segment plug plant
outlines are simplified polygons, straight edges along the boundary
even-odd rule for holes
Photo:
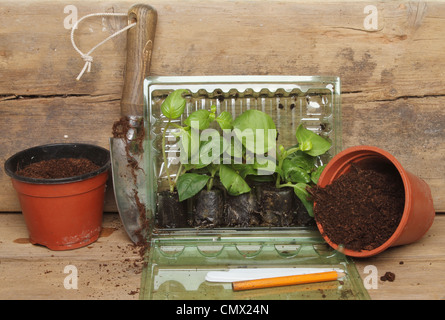
[[[255,161],[257,156],[271,149],[275,143],[275,135],[269,134],[270,130],[275,131],[276,127],[271,117],[265,113],[257,110],[249,110],[243,113],[234,120],[229,112],[224,111],[216,117],[215,112],[217,107],[212,107],[211,111],[203,110],[194,111],[186,120],[184,124],[191,126],[194,121],[198,123],[197,128],[204,130],[208,128],[213,121],[217,122],[221,130],[226,133],[230,132],[229,138],[234,137],[235,141],[231,143],[228,138],[219,134],[216,130],[212,131],[212,139],[199,144],[199,157],[191,164],[183,165],[186,171],[194,170],[202,173],[182,173],[178,179],[178,190],[181,201],[192,197],[207,186],[207,190],[211,190],[217,176],[229,195],[236,196],[252,191],[245,179],[247,175],[256,175],[260,165]],[[201,161],[204,155],[207,161]],[[243,135],[247,131],[247,136]],[[193,159],[193,155],[189,157]]]
[[[212,106],[210,110],[198,110],[191,114],[183,123],[188,127],[180,129],[186,132],[181,135],[187,139],[182,139],[182,143],[188,144],[188,128],[193,127],[201,132],[201,138],[214,121],[219,130],[211,130],[207,140],[199,143],[199,152],[194,152],[193,143],[187,148],[193,152],[187,155],[186,163],[182,165],[183,169],[177,181],[177,186],[180,202],[197,196],[196,202],[195,219],[207,221],[212,219],[212,225],[221,223],[233,226],[246,225],[250,222],[249,218],[256,209],[256,201],[246,180],[248,176],[258,175],[258,170],[263,168],[257,161],[264,152],[272,149],[275,145],[276,129],[271,117],[265,113],[257,110],[247,110],[234,120],[231,114],[225,111],[216,116],[216,107]],[[214,189],[215,183],[223,188],[226,194],[226,220],[222,222],[222,196],[218,188]],[[271,130],[274,134],[270,135]]]
[[[186,203],[180,202],[175,189],[178,176],[173,180],[171,176],[166,150],[166,136],[170,129],[179,125],[172,122],[181,117],[184,112],[186,105],[186,101],[182,95],[188,90],[178,89],[169,94],[162,104],[161,109],[162,114],[166,117],[167,121],[162,133],[162,154],[164,166],[168,182],[169,190],[158,193],[158,210],[157,214],[158,224],[163,227],[174,228],[188,227],[189,225]]]
[[[278,162],[276,170],[276,188],[291,187],[306,209],[309,215],[313,217],[313,204],[307,189],[316,184],[325,166],[320,163],[320,156],[327,152],[330,148],[331,144],[328,140],[305,128],[300,124],[296,131],[296,138],[298,142],[296,146],[286,149],[280,144],[277,154],[277,158]]]

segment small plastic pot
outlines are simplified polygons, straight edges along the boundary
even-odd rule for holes
[[[432,224],[435,216],[435,212],[430,188],[425,181],[405,170],[394,156],[383,150],[372,146],[357,146],[346,149],[335,156],[327,165],[320,177],[318,183],[319,187],[324,187],[329,184],[348,171],[352,163],[357,163],[361,162],[371,166],[377,162],[391,164],[397,169],[403,181],[405,194],[405,202],[404,211],[400,223],[391,237],[384,243],[380,246],[372,250],[353,251],[353,250],[342,248],[342,252],[346,255],[356,257],[369,257],[380,253],[390,247],[412,243],[420,239],[428,231]],[[323,232],[322,226],[317,221],[317,226],[325,240],[332,248],[338,250],[339,246],[331,241]]]
[[[101,231],[105,191],[110,163],[109,151],[95,145],[72,143],[64,143],[39,146],[24,150],[10,157],[5,163],[4,167],[7,174],[11,177],[13,186],[17,192],[23,215],[28,229],[29,239],[32,244],[39,244],[47,247],[52,250],[64,250],[73,249],[85,246],[97,240]],[[16,174],[17,169],[39,161],[61,158],[85,158],[90,160],[101,167],[95,171],[82,175],[67,178],[55,179],[40,179],[23,177]]]

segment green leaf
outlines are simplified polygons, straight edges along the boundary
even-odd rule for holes
[[[180,161],[183,163],[189,163],[192,154],[196,154],[198,152],[199,148],[199,144],[197,143],[191,143],[192,138],[191,137],[191,129],[189,128],[185,129],[181,128],[179,132],[180,133],[175,134],[180,137],[180,139],[178,145],[179,145],[181,154],[180,155]]]
[[[311,141],[309,139],[308,141],[304,141],[304,142],[300,144],[300,150],[306,152],[311,150],[313,146]]]
[[[318,167],[316,170],[311,173],[311,179],[314,184],[317,184],[320,176],[322,172],[326,166],[327,165],[325,165]]]
[[[233,118],[230,112],[224,111],[223,110],[216,118],[216,120],[219,125],[221,129],[232,129],[233,125]]]
[[[278,167],[276,159],[271,157],[272,156],[264,157],[262,156],[264,155],[257,155],[254,160],[253,166],[256,171],[257,171],[256,175],[273,175],[275,171],[276,173],[276,168]]]
[[[324,153],[330,149],[331,143],[327,140],[313,132],[305,128],[300,124],[296,131],[296,137],[298,141],[301,150],[312,156],[318,156]],[[308,149],[311,143],[312,147]]]
[[[241,114],[234,120],[233,125],[234,129],[238,129],[234,132],[237,137],[249,151],[258,154],[264,154],[276,146],[276,127],[271,117],[267,114],[261,111],[253,109],[250,109]],[[242,138],[253,134],[254,144],[247,137],[247,142]],[[269,130],[274,130],[270,132]]]
[[[180,202],[181,201],[191,198],[204,188],[208,181],[210,177],[206,175],[202,175],[194,173],[186,173],[178,177],[177,184],[177,188]]]
[[[184,111],[186,105],[186,101],[183,97],[182,94],[189,91],[182,89],[177,89],[168,95],[167,97],[164,101],[161,106],[161,110],[164,115],[165,116],[169,119],[176,119],[180,117]]]
[[[280,178],[284,179],[284,176],[282,168],[278,166],[276,166],[275,171],[279,176]]]
[[[235,196],[245,193],[249,192],[251,189],[245,181],[240,175],[236,173],[237,172],[226,165],[220,165],[220,170],[219,174],[221,182],[224,186],[229,194]]]
[[[309,215],[309,216],[314,217],[313,208],[313,203],[307,199],[309,199],[309,194],[306,189],[308,185],[304,183],[299,183],[294,186],[294,191],[297,197],[299,198],[303,205],[306,209]]]
[[[291,161],[294,166],[297,166],[309,172],[313,170],[315,168],[316,158],[311,156],[304,152],[300,150],[297,151],[289,155],[286,159],[287,160]]]
[[[315,160],[317,159],[300,150],[298,150],[290,154],[283,160],[282,165],[282,170],[281,174],[282,178],[288,182],[297,183],[308,183],[312,180],[309,173],[315,169]]]
[[[209,164],[211,165],[207,166],[207,169],[211,176],[212,177],[216,176],[215,175],[219,170],[219,165],[213,164]]]
[[[185,171],[188,171],[196,169],[195,165],[193,164],[186,163],[182,163],[182,165]]]
[[[199,130],[204,130],[208,128],[213,120],[211,117],[212,113],[207,110],[203,109],[200,109],[190,114],[184,122],[187,126],[191,126],[192,122],[193,121],[197,121],[199,125],[199,127],[198,125]]]
[[[308,183],[311,181],[311,177],[306,170],[300,167],[295,165],[289,158],[286,158],[283,162],[282,168],[284,179],[289,182],[296,183]]]
[[[257,171],[253,164],[233,164],[229,166],[233,169],[244,179],[249,175],[257,175]]]
[[[219,159],[221,155],[229,146],[223,143],[223,138],[218,133],[217,131],[212,131],[212,135],[210,135],[211,139],[207,141],[202,142],[199,150],[200,158],[200,163],[207,165],[213,163],[220,163]],[[205,162],[202,161],[204,158]]]
[[[245,153],[245,149],[243,147],[242,143],[235,138],[233,139],[232,140],[231,131],[227,129],[226,128],[223,137],[224,146],[225,146],[224,152],[226,152],[228,156],[233,157],[237,159],[241,159]]]

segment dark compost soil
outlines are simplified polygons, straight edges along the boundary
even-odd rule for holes
[[[227,195],[224,207],[224,218],[223,225],[230,227],[239,227],[243,228],[250,227],[255,227],[260,225],[261,219],[259,215],[259,208],[257,199],[252,192],[249,192],[236,196]]]
[[[316,221],[321,224],[323,231],[333,243],[354,251],[369,250],[375,249],[388,240],[395,231],[402,217],[405,202],[403,182],[397,170],[392,166],[369,168],[362,168],[354,164],[349,171],[324,188],[314,187],[311,191],[315,202],[314,213]]]
[[[396,275],[392,272],[389,271],[387,272],[382,276],[380,278],[381,281],[386,281],[393,282],[395,279]]]
[[[289,188],[285,188],[279,189],[269,185],[267,185],[260,189],[260,195],[259,195],[261,207],[260,215],[262,219],[262,226],[291,226],[295,224],[296,214],[296,204],[294,200],[295,196],[293,189]]]
[[[223,192],[218,189],[214,189],[209,191],[204,189],[197,194],[194,209],[194,225],[200,227],[217,227],[221,225],[223,217],[223,211],[224,203]]]
[[[274,184],[262,183],[254,186],[250,192],[236,196],[232,196],[217,187],[210,191],[202,190],[195,197],[178,204],[177,193],[171,194],[167,191],[158,193],[158,226],[173,228],[182,226],[186,227],[184,210],[188,211],[190,225],[196,228],[204,228],[233,227],[238,228],[261,227],[283,227],[308,226],[316,224],[314,218],[310,217],[307,211],[296,196],[292,188],[276,188]]]
[[[82,175],[96,170],[100,168],[99,166],[95,164],[90,160],[83,158],[61,158],[57,159],[43,160],[29,165],[21,169],[17,170],[16,174],[25,177],[43,179],[55,179],[72,177]]]
[[[190,224],[188,220],[187,205],[187,201],[180,202],[179,197],[177,192],[171,192],[168,190],[158,193],[157,200],[158,211],[157,218],[158,219],[157,223],[159,227],[170,228],[181,228],[190,227]]]

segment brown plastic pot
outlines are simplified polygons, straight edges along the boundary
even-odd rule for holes
[[[52,250],[64,250],[73,249],[85,246],[97,240],[101,230],[105,190],[110,164],[109,150],[96,146],[87,144],[54,144],[35,147],[19,152],[8,159],[5,163],[5,171],[12,179],[12,183],[17,193],[29,235],[30,243],[43,245]],[[73,177],[57,179],[39,179],[23,177],[16,174],[17,169],[39,161],[59,158],[87,158],[101,167],[97,170],[83,175]]]
[[[320,177],[318,183],[319,187],[324,187],[329,184],[348,171],[352,163],[358,163],[366,165],[386,164],[394,166],[400,174],[404,185],[405,197],[405,202],[404,211],[400,222],[397,228],[391,237],[382,245],[372,250],[355,251],[344,248],[339,249],[339,245],[332,242],[323,232],[322,226],[317,222],[317,227],[327,243],[333,248],[342,252],[346,255],[356,257],[369,257],[380,253],[390,247],[408,244],[417,241],[428,231],[432,224],[435,216],[435,212],[431,192],[429,187],[426,182],[404,169],[395,157],[383,150],[372,146],[357,146],[346,149],[335,156],[327,165]]]

